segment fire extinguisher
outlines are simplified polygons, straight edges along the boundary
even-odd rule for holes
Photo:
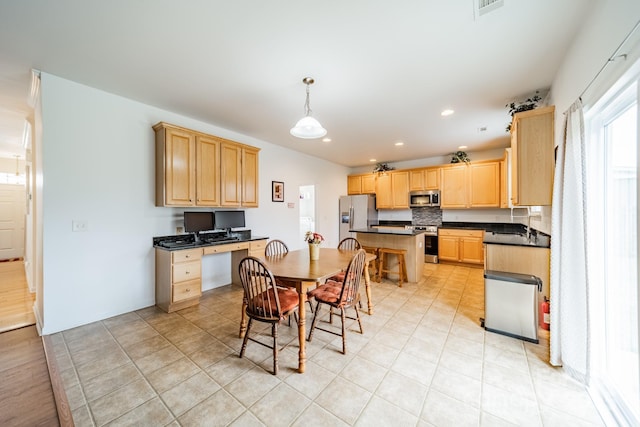
[[[550,328],[550,303],[546,296],[544,295],[543,300],[540,304],[540,311],[539,324],[542,329],[549,330]]]

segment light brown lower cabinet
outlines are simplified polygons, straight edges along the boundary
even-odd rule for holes
[[[202,293],[202,256],[231,252],[231,263],[232,283],[239,283],[238,266],[241,260],[248,255],[258,257],[263,257],[267,239],[255,240],[197,248],[177,250],[172,251],[156,248],[155,252],[156,290],[156,305],[166,312],[171,312],[200,304],[199,300]]]
[[[198,304],[201,293],[201,260],[203,252],[202,248],[194,248],[175,251],[156,249],[156,305],[167,312],[171,312]]]
[[[473,264],[484,264],[484,249],[483,244],[484,234],[484,230],[441,229],[438,229],[438,256],[440,260],[445,261]]]
[[[510,245],[486,244],[486,251],[485,270],[491,270],[533,275],[542,279],[542,291],[539,295],[539,302],[542,301],[543,295],[550,299],[550,249],[541,247],[518,246]]]

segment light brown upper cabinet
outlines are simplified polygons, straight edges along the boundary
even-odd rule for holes
[[[409,171],[393,171],[380,174],[376,179],[376,209],[409,209]]]
[[[439,189],[440,177],[440,167],[430,167],[428,168],[415,169],[409,171],[409,191],[431,190],[435,190]]]
[[[485,208],[500,207],[500,161],[482,161],[472,163],[447,166],[441,167],[441,208],[446,209],[477,208]]]
[[[221,201],[220,205],[224,207],[258,207],[258,149],[238,144],[231,141],[225,141],[220,144],[221,160],[220,176],[221,182]]]
[[[152,127],[156,134],[156,206],[191,207],[195,206],[210,207],[258,207],[258,149],[218,137],[161,122]]]
[[[195,134],[187,130],[171,126],[164,123],[158,123],[153,128],[156,133],[156,206],[195,206],[196,184],[195,172],[196,166]]]
[[[202,135],[196,135],[196,206],[219,206],[220,202],[220,174],[219,176],[220,161],[219,140],[210,136]]]
[[[259,168],[259,150],[255,148],[247,146],[243,146],[242,151],[242,207],[258,207],[259,203],[259,178],[258,174]]]
[[[469,175],[469,199],[470,207],[476,207],[480,208],[487,207],[500,207],[500,161],[491,161],[489,162],[482,162],[470,164],[468,169]]]
[[[468,207],[468,188],[467,164],[459,164],[454,166],[446,166],[441,168],[441,187],[440,191],[441,205],[441,209],[450,208],[464,208]]]
[[[375,194],[376,190],[376,175],[372,173],[367,174],[349,175],[347,183],[347,192],[349,195],[366,194]]]
[[[550,106],[514,114],[511,129],[511,203],[516,206],[531,206],[552,205],[552,199],[554,164],[554,122],[555,106]]]

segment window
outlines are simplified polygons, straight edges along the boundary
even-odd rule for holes
[[[587,238],[589,255],[588,259],[592,332],[591,341],[591,364],[592,389],[604,402],[619,424],[637,425],[640,421],[640,361],[638,353],[638,278],[637,274],[638,256],[637,212],[638,116],[638,83],[636,78],[615,94],[606,96],[586,113],[587,125],[590,131],[587,154],[587,208],[589,225]]]

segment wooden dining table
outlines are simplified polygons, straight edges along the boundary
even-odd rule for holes
[[[305,347],[306,337],[306,315],[305,304],[307,300],[307,288],[323,283],[327,279],[346,269],[350,261],[357,251],[344,250],[329,248],[320,248],[320,255],[318,260],[311,261],[308,249],[298,250],[279,255],[269,256],[262,258],[274,277],[296,283],[295,288],[299,296],[299,319],[298,323],[299,345],[299,360],[298,373],[305,373],[306,357]],[[370,279],[368,268],[364,268],[365,287],[368,303],[368,313],[372,314],[372,308],[370,286]],[[240,331],[240,337],[244,337],[247,326],[246,305],[242,305],[242,319]],[[366,253],[366,264],[376,259],[377,255]]]

